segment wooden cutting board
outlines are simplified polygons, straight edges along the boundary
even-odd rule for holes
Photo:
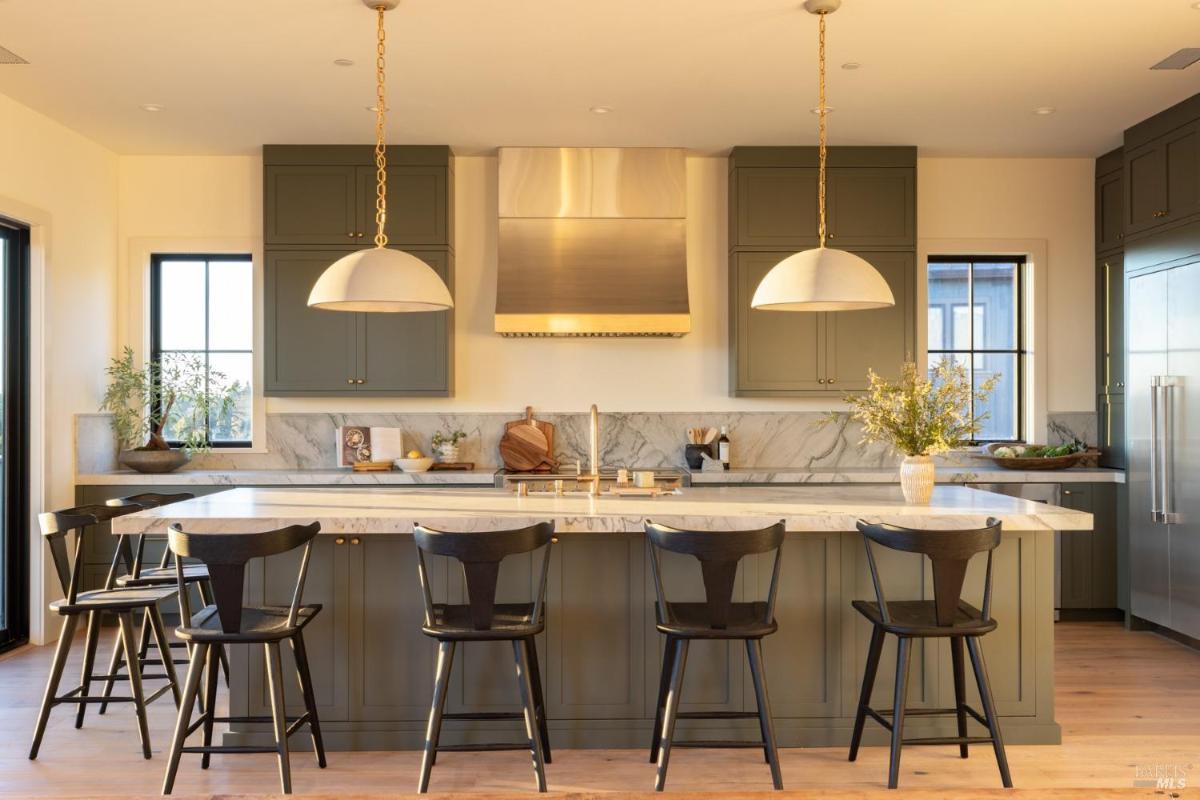
[[[549,471],[557,467],[554,457],[554,424],[534,418],[532,407],[526,407],[526,418],[505,423],[505,431],[500,444],[501,457],[507,469],[515,471]]]

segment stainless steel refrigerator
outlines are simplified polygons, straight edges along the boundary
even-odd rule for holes
[[[1200,261],[1131,276],[1127,284],[1126,340],[1127,344],[1127,418],[1131,610],[1134,615],[1195,638],[1200,638]]]

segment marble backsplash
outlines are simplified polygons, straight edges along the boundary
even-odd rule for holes
[[[599,415],[603,465],[653,468],[682,467],[686,428],[728,426],[734,468],[758,467],[824,469],[895,466],[900,459],[883,445],[860,445],[860,428],[844,414],[829,422],[827,414],[818,412],[697,412],[633,413],[609,412]],[[319,469],[336,467],[335,428],[348,424],[399,427],[403,432],[405,447],[429,452],[430,437],[437,431],[461,429],[468,435],[460,446],[461,460],[474,462],[477,470],[500,468],[498,444],[506,423],[521,414],[457,414],[423,413],[390,414],[291,413],[266,415],[266,453],[217,450],[194,458],[191,469]],[[115,444],[106,414],[76,415],[76,474],[102,473],[118,469]],[[555,451],[560,463],[572,465],[577,458],[586,465],[588,449],[588,414],[575,412],[538,414],[556,426]],[[1079,438],[1093,445],[1097,437],[1095,412],[1070,412],[1050,415],[1049,440],[1055,442]]]

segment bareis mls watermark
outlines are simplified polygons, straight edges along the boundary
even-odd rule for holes
[[[1192,764],[1147,764],[1135,766],[1135,777],[1133,783],[1134,788],[1179,789],[1187,788],[1189,773],[1192,768]]]

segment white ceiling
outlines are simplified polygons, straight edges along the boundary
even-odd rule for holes
[[[736,144],[802,144],[815,142],[816,19],[799,10],[799,0],[406,0],[389,15],[389,140],[398,143],[448,143],[464,154],[506,145],[669,145],[716,153]],[[264,143],[352,143],[372,140],[374,18],[359,0],[0,0],[0,44],[29,60],[29,65],[0,65],[0,91],[123,154],[250,153]],[[1122,129],[1200,90],[1200,64],[1184,71],[1150,71],[1148,67],[1181,47],[1200,45],[1200,11],[1186,0],[847,0],[829,22],[830,134],[833,145],[916,144],[928,155],[1095,156],[1119,144]],[[140,110],[146,102],[166,106],[159,114]],[[1059,109],[1048,117],[1031,113],[1041,105]],[[613,107],[607,116],[588,112],[596,104]],[[332,65],[336,58],[354,59],[351,68]],[[846,61],[862,62],[855,72],[839,68]]]

